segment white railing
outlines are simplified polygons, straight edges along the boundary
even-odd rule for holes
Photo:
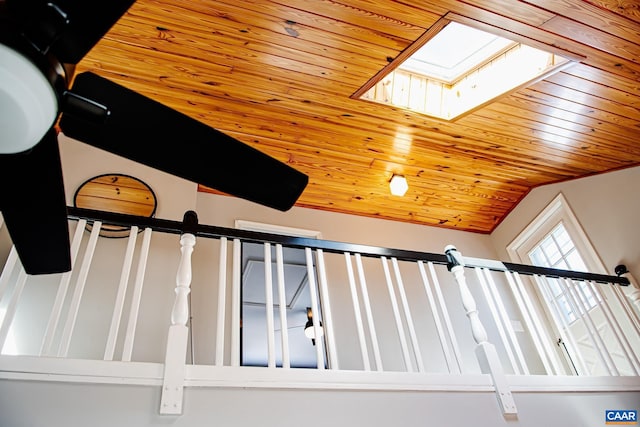
[[[0,356],[0,372],[29,372],[35,359],[47,361],[55,372],[62,370],[59,359],[116,361],[119,370],[140,365],[140,381],[162,384],[161,414],[181,414],[184,386],[234,382],[247,385],[247,376],[239,371],[252,369],[252,384],[278,382],[297,388],[346,380],[334,372],[350,374],[350,386],[366,377],[381,387],[417,389],[435,378],[492,387],[506,416],[518,412],[509,386],[512,376],[639,375],[640,334],[639,293],[628,273],[625,278],[545,269],[465,257],[453,247],[447,247],[444,254],[431,254],[227,229],[198,225],[195,213],[188,212],[183,223],[75,210],[72,245],[73,271],[45,277],[25,275],[14,250],[9,251],[0,281],[0,349],[18,356]],[[241,332],[243,277],[243,244],[262,244],[264,368],[243,366],[243,349],[253,345]],[[307,369],[293,369],[297,348],[293,313],[287,295],[285,250],[292,248],[302,251],[313,334],[313,343],[305,340],[306,350],[312,349],[314,375]],[[565,286],[580,317],[571,326],[542,303],[551,276]],[[132,227],[127,240],[99,238],[103,221]],[[586,297],[581,281],[600,301],[596,309],[588,310],[579,306]],[[161,379],[149,364],[163,365]],[[104,376],[106,368],[91,364]],[[492,381],[478,380],[487,374]],[[179,234],[179,251],[174,245]]]

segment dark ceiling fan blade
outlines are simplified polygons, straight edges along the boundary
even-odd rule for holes
[[[64,186],[56,131],[52,128],[37,145],[27,152],[16,154],[0,155],[0,209],[11,238],[26,272],[30,274],[44,274],[65,272],[71,270],[69,234]]]
[[[107,32],[126,12],[136,0],[102,0],[98,1],[76,0],[5,0],[9,9],[21,23],[26,36],[38,49],[46,50],[54,55],[61,63],[77,64]]]
[[[280,210],[288,210],[296,201],[306,186],[309,179],[306,175],[279,161],[221,132],[166,106],[99,76],[86,72],[78,75],[64,103],[60,127],[67,136],[152,167],[235,196]],[[103,111],[99,105],[106,107]]]

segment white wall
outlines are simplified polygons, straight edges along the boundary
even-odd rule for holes
[[[330,212],[296,207],[284,212],[261,206],[236,198],[200,193],[198,197],[196,210],[202,223],[234,228],[234,220],[239,219],[298,228],[320,231],[323,239],[427,252],[444,253],[444,249],[447,244],[454,244],[464,254],[469,256],[493,258],[496,254],[489,236],[447,229]]]
[[[163,219],[182,221],[184,212],[194,208],[196,199],[197,184],[157,170],[144,165],[77,141],[60,134],[59,143],[64,175],[65,189],[68,206],[74,206],[73,198],[77,190],[85,181],[102,174],[120,174],[129,175],[139,179],[146,183],[155,192],[158,203],[155,217]]]
[[[625,264],[635,278],[640,277],[640,227],[638,223],[640,216],[640,166],[571,181],[539,187],[531,191],[502,222],[490,236],[499,259],[508,259],[506,248],[509,244],[552,200],[558,193],[562,192],[607,270],[609,274],[614,274],[613,269],[617,264]]]
[[[165,426],[186,427],[225,426],[244,427],[267,426],[294,427],[302,425],[307,427],[350,426],[387,427],[393,425],[408,427],[438,426],[455,427],[540,427],[600,427],[605,425],[605,409],[638,409],[640,392],[515,392],[514,397],[518,410],[518,419],[506,419],[501,415],[494,392],[488,391],[461,392],[451,391],[416,392],[410,391],[291,390],[261,389],[187,388],[185,392],[184,413],[180,416],[159,416],[160,398],[160,387],[133,386],[104,384],[99,385],[11,380],[0,380],[0,425],[15,427],[47,426],[52,427],[110,427],[114,426],[131,427]]]

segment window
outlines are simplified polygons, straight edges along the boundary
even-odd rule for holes
[[[588,271],[582,258],[562,221],[536,245],[528,254],[531,263],[537,266],[578,271]],[[573,323],[580,317],[576,315],[576,309],[582,315],[584,309],[589,310],[595,307],[600,299],[585,282],[575,282],[568,284],[557,279],[549,278],[547,282],[547,301],[555,305],[567,324]]]
[[[507,248],[511,258],[516,262],[551,268],[607,273],[563,195],[559,194]],[[570,325],[582,316],[585,310],[590,310],[600,302],[600,296],[594,295],[588,283],[548,278],[540,291],[542,299],[547,302],[550,312],[557,312],[562,318],[562,323]]]
[[[541,321],[547,320],[552,334],[543,333],[543,339],[555,342],[558,353],[564,358],[565,373],[574,372],[579,375],[633,375],[637,373],[631,362],[628,351],[617,336],[635,336],[633,323],[624,308],[613,295],[613,287],[575,280],[571,280],[535,277],[531,280],[528,295],[535,304],[534,311],[539,310],[547,316],[540,316]],[[608,274],[606,270],[563,195],[559,194],[514,240],[506,249],[514,262],[537,265],[552,268],[588,271],[593,273]]]
[[[607,272],[563,194],[559,194],[549,204],[507,247],[510,258],[515,262],[528,264],[537,262],[530,256],[539,257],[546,256],[541,252],[536,252],[535,248],[541,244],[547,252],[547,256],[551,261],[547,264],[540,264],[554,268],[569,269],[607,274]]]

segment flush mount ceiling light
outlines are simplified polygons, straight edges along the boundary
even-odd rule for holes
[[[535,43],[536,47],[474,27],[491,28],[484,24],[450,14],[435,24],[417,40],[352,96],[356,99],[361,99],[407,109],[441,119],[452,120],[459,118],[514,90],[534,83],[582,59],[550,47]],[[454,19],[475,24],[473,26],[454,21]]]
[[[408,184],[406,178],[402,175],[393,174],[393,175],[389,183],[391,194],[395,196],[404,196],[404,195],[408,189]]]

